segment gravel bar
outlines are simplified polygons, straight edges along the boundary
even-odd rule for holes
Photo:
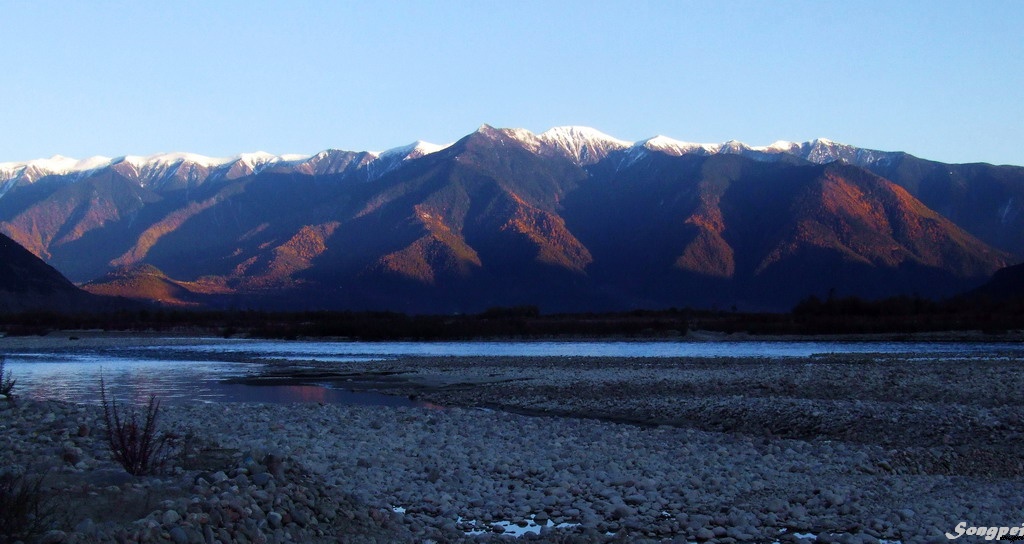
[[[1019,362],[1011,359],[944,362],[891,357],[850,356],[787,360],[658,360],[554,358],[435,358],[348,365],[343,373],[307,364],[274,369],[274,377],[415,396],[437,407],[411,408],[309,404],[206,404],[165,406],[161,426],[177,435],[183,453],[169,459],[165,474],[133,478],[117,468],[107,454],[98,407],[34,401],[0,402],[0,471],[45,475],[45,488],[60,504],[44,542],[507,542],[516,531],[522,542],[949,542],[944,535],[962,521],[974,526],[1019,526],[1024,520],[1024,413],[1017,397],[1024,384]]]

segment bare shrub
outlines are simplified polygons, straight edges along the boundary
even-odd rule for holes
[[[122,465],[129,474],[136,475],[151,474],[161,469],[165,460],[164,454],[169,438],[167,434],[158,432],[157,426],[160,404],[155,396],[151,396],[145,412],[144,422],[140,425],[138,412],[133,406],[122,411],[114,398],[107,399],[104,382],[101,377],[100,384],[101,398],[109,448],[115,461]]]
[[[55,512],[53,504],[42,490],[43,476],[30,477],[30,476],[6,473],[0,473],[0,542],[31,540],[48,528],[49,523]]]
[[[8,397],[12,397],[12,391],[17,381],[12,376],[11,371],[5,371],[5,358],[0,355],[0,394]]]

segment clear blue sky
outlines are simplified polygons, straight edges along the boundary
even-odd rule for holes
[[[259,149],[273,153],[313,153],[322,149],[381,150],[420,139],[445,144],[486,124],[542,131],[556,125],[588,125],[623,139],[636,140],[660,134],[695,142],[743,141],[752,145],[820,137],[869,148],[899,150],[946,162],[1024,163],[1024,1],[616,2],[487,1],[431,2],[30,1],[0,0],[0,162],[63,155],[77,157],[186,151],[221,157]]]

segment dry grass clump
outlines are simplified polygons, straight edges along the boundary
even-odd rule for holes
[[[103,380],[101,377],[100,390],[108,445],[114,460],[123,466],[127,472],[133,475],[142,475],[154,473],[162,468],[165,460],[165,454],[170,438],[166,433],[159,432],[157,427],[160,405],[155,396],[151,396],[145,411],[144,420],[140,423],[139,413],[133,406],[123,410],[117,404],[116,399],[112,398],[108,401]]]

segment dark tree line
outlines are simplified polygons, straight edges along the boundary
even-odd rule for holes
[[[391,312],[300,312],[155,310],[148,309],[95,314],[28,313],[0,315],[0,331],[10,335],[35,335],[57,330],[79,330],[98,329],[112,331],[215,334],[227,337],[238,335],[284,339],[336,337],[363,340],[450,340],[484,338],[632,337],[656,337],[684,335],[687,331],[688,314],[680,311],[638,312],[606,314],[541,315],[535,306],[493,308],[479,314],[467,315],[413,315]]]

